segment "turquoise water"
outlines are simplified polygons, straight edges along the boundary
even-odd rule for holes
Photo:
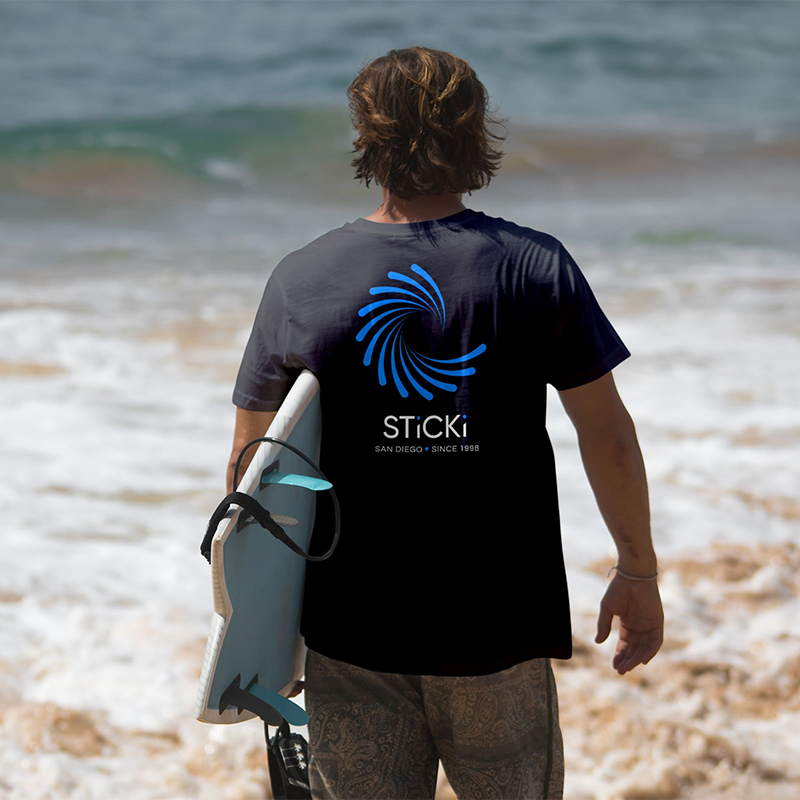
[[[793,3],[529,2],[356,2],[113,2],[4,2],[0,6],[0,200],[6,210],[30,210],[31,202],[91,198],[91,182],[104,183],[103,200],[176,199],[254,190],[275,194],[277,188],[308,179],[323,193],[348,182],[352,135],[344,92],[363,64],[391,49],[418,44],[452,51],[470,62],[489,91],[493,111],[506,120],[508,132],[528,143],[531,126],[553,130],[596,130],[652,136],[671,132],[760,143],[800,141],[800,111],[796,88],[800,81],[800,5]],[[513,175],[519,168],[508,159],[504,171]]]

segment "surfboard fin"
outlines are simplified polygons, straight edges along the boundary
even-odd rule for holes
[[[235,503],[243,509],[237,519],[236,530],[237,534],[255,521],[293,551],[309,561],[323,561],[330,558],[338,544],[340,529],[340,519],[339,504],[332,484],[323,477],[317,478],[304,475],[280,472],[278,459],[262,471],[259,481],[259,489],[267,485],[287,485],[299,487],[314,491],[331,491],[335,517],[335,530],[332,542],[327,552],[318,556],[312,556],[301,548],[289,537],[276,519],[254,497],[239,491],[231,492],[221,501],[210,518],[200,549],[202,555],[211,563],[211,546],[219,521],[229,516],[230,506]],[[248,444],[263,440],[275,441],[297,453],[319,472],[319,468],[298,450],[286,442],[272,437],[261,437]],[[290,526],[298,523],[292,518],[288,518]]]
[[[245,709],[257,715],[268,725],[279,726],[285,720],[290,724],[298,726],[305,725],[309,722],[309,715],[302,707],[280,694],[257,684],[258,677],[257,673],[243,690],[240,685],[241,674],[238,674],[225,690],[220,697],[219,709],[221,713],[230,706],[236,706],[239,714]]]
[[[313,491],[327,491],[333,486],[329,481],[305,475],[284,473],[277,471],[274,464],[263,472],[260,479],[260,489],[269,484],[297,486],[303,488]]]

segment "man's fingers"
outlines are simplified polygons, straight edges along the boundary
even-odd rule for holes
[[[614,615],[610,612],[601,604],[598,620],[597,629],[597,633],[595,639],[595,643],[601,643],[605,641],[610,633],[613,616]]]
[[[647,664],[660,649],[663,642],[663,636],[658,636],[655,640],[651,642],[642,657],[642,663]]]
[[[630,670],[641,662],[640,660],[645,648],[644,643],[644,637],[638,635],[629,647],[625,658],[620,662],[618,670],[621,674]]]
[[[615,659],[614,667],[619,669],[623,673],[629,671],[639,664],[646,664],[654,656],[661,646],[661,638],[656,631],[639,633],[630,632],[626,647],[619,659]]]
[[[625,660],[630,657],[630,656],[633,651],[633,644],[630,640],[624,641],[620,639],[618,642],[617,648],[612,659],[612,666],[617,670]]]

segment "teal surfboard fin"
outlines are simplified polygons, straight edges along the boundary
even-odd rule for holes
[[[326,480],[300,474],[286,473],[279,472],[279,461],[275,461],[261,473],[258,491],[269,485],[293,486],[316,492],[332,490],[332,483]],[[287,538],[280,525],[285,522],[291,527],[299,524],[299,520],[290,517],[278,519],[272,516],[266,509],[260,508],[263,516],[259,520],[252,512],[252,508],[246,508],[239,516],[236,528],[237,532],[258,521],[292,549],[297,549],[291,539]],[[223,503],[233,500],[244,507],[258,505],[254,499],[236,492],[227,497]],[[207,533],[203,548],[210,553],[210,533]],[[217,527],[215,522],[212,527]]]
[[[280,472],[276,469],[278,462],[274,463],[261,474],[259,489],[269,484],[295,486],[307,489],[313,491],[326,491],[332,488],[332,484],[329,481],[314,477],[304,475],[284,473]]]
[[[219,707],[220,713],[230,706],[236,706],[239,714],[245,709],[257,715],[269,725],[278,726],[285,720],[291,725],[300,726],[305,725],[310,721],[307,713],[302,707],[280,694],[257,684],[258,675],[255,675],[246,688],[242,689],[240,685],[241,676],[237,675],[221,696]]]

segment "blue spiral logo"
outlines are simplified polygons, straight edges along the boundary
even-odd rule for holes
[[[470,361],[487,350],[483,343],[466,355],[451,359],[436,359],[422,354],[408,346],[403,336],[404,323],[412,315],[422,311],[434,314],[445,328],[446,310],[442,293],[433,278],[417,264],[412,264],[410,269],[426,283],[427,287],[414,278],[397,272],[388,272],[388,278],[405,286],[376,286],[369,290],[370,295],[395,295],[368,304],[358,311],[358,316],[363,317],[378,309],[386,309],[371,319],[357,334],[356,340],[361,342],[371,335],[363,360],[364,366],[370,366],[377,350],[378,381],[381,386],[388,384],[387,371],[390,375],[400,395],[404,398],[410,396],[404,380],[425,399],[432,400],[433,394],[421,381],[433,387],[450,392],[457,392],[457,385],[435,376],[457,377],[473,375],[476,371],[473,367],[455,368],[451,366]]]

